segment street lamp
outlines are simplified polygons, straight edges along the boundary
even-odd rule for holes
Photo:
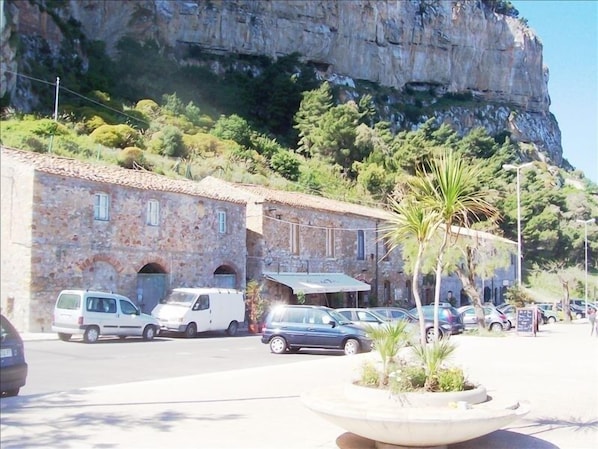
[[[577,219],[576,222],[584,224],[585,236],[585,302],[585,313],[587,317],[588,311],[588,254],[588,246],[587,229],[587,225],[595,222],[594,218],[586,220],[581,220]]]
[[[522,262],[521,239],[521,218],[520,195],[520,171],[521,169],[532,165],[532,162],[519,165],[505,164],[501,167],[506,170],[516,170],[517,174],[517,222],[518,244],[518,263],[517,267],[518,271],[518,285],[521,289],[522,279],[521,273],[522,269]]]

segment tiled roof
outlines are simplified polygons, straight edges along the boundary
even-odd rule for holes
[[[136,189],[177,193],[242,204],[246,203],[246,197],[233,189],[225,189],[203,184],[196,181],[177,179],[173,179],[147,171],[126,169],[113,165],[103,165],[99,163],[93,163],[52,155],[14,149],[1,146],[2,164],[6,158],[31,166],[34,170],[50,174],[107,184],[119,185]]]
[[[306,194],[301,192],[277,190],[258,185],[231,183],[212,177],[208,177],[200,182],[216,185],[220,185],[250,194],[254,201],[260,200],[269,203],[285,205],[301,209],[309,209],[325,211],[344,214],[349,214],[368,217],[376,219],[386,220],[390,217],[389,213],[383,209],[379,209],[352,203],[335,200],[319,196]]]

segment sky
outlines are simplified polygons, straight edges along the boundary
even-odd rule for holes
[[[519,17],[527,19],[529,27],[533,29],[543,44],[543,59],[549,70],[548,90],[551,100],[550,110],[556,118],[561,131],[563,155],[575,168],[584,172],[585,176],[598,184],[598,0],[545,0],[510,0],[519,12]]]

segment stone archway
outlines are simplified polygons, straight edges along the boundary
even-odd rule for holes
[[[115,259],[107,255],[102,254],[98,254],[85,260],[78,264],[81,271],[81,278],[82,284],[80,288],[109,292],[119,293],[119,286],[120,274],[123,270],[122,265]]]
[[[144,265],[137,273],[137,279],[136,300],[137,304],[144,313],[150,313],[153,309],[166,294],[168,289],[168,279],[166,271],[159,263],[151,262]]]
[[[214,283],[215,287],[237,289],[238,282],[237,281],[237,276],[235,270],[231,267],[227,265],[220,265],[214,272]]]

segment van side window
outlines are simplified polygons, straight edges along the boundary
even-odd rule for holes
[[[134,315],[137,313],[137,309],[129,302],[124,300],[119,300],[122,313],[128,315]]]
[[[116,305],[116,300],[112,298],[109,298],[104,300],[105,302],[105,311],[108,313],[116,313],[117,310]]]
[[[193,307],[193,310],[205,310],[209,309],[209,296],[207,295],[200,295]]]
[[[116,313],[116,304],[115,299],[110,298],[92,297],[88,297],[87,302],[87,310],[89,311],[107,313]]]

